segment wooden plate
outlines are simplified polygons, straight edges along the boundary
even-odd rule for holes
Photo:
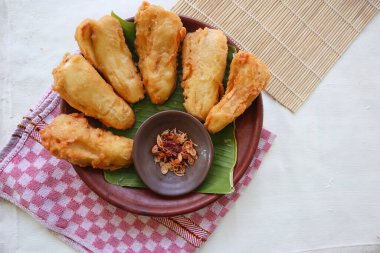
[[[96,169],[86,168],[84,169],[74,165],[75,170],[84,182],[96,193],[101,197],[112,204],[128,211],[142,215],[157,216],[173,216],[192,212],[201,208],[215,201],[224,195],[210,194],[192,193],[176,197],[166,197],[156,194],[148,189],[134,188],[123,187],[107,183],[103,176],[103,171]],[[238,155],[236,164],[234,170],[234,185],[238,182],[248,167],[257,148],[262,128],[263,118],[263,106],[261,94],[246,111],[236,121],[236,134]],[[213,27],[202,22],[192,19],[188,17],[180,16],[182,21],[188,32],[192,32],[199,28]],[[61,109],[61,113],[72,113],[77,111],[69,106],[66,102],[62,100]],[[229,38],[228,43],[237,47]]]

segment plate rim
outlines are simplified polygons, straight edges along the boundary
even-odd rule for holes
[[[89,180],[89,178],[94,177],[92,175],[101,173],[101,176],[104,182],[114,187],[129,188],[111,184],[104,179],[103,170],[88,169],[73,165],[72,165],[77,173],[88,187],[104,200],[124,210],[141,215],[161,217],[166,217],[186,214],[200,209],[226,195],[227,194],[215,194],[195,193],[191,193],[180,196],[185,198],[190,195],[200,195],[200,197],[196,204],[181,208],[180,210],[162,210],[162,209],[150,211],[151,210],[143,209],[139,205],[132,206],[126,205],[126,203],[121,203],[119,199],[115,199],[115,196],[109,194],[110,192],[103,189],[97,184]],[[253,141],[252,145],[248,146],[247,156],[250,157],[244,159],[241,166],[245,168],[236,172],[235,171],[236,163],[234,169],[233,177],[234,187],[237,184],[247,170],[254,155],[257,149],[262,129],[263,121],[263,103],[262,94],[260,93],[259,95],[243,115],[254,109],[254,114],[258,116],[254,122],[253,129]],[[196,26],[203,27],[214,28],[214,27],[201,21],[186,16],[180,15],[178,16],[187,23],[195,23]],[[70,106],[61,97],[60,109],[60,113],[72,113],[72,111],[69,112]],[[233,40],[226,35],[228,40],[228,43],[232,45],[238,50],[240,50]],[[128,187],[131,189],[142,191],[150,191],[149,189],[143,188],[136,188]],[[239,123],[239,117],[236,121],[235,136],[236,136]],[[128,18],[127,21],[133,21],[133,18]],[[170,201],[170,197],[168,197],[168,201]],[[237,152],[237,159],[239,154]]]

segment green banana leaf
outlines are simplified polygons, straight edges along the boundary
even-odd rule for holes
[[[233,182],[233,169],[235,165],[237,156],[237,145],[235,137],[235,125],[232,123],[220,132],[211,136],[214,147],[214,158],[208,176],[201,186],[196,189],[197,192],[206,193],[226,194],[234,191]],[[121,130],[111,129],[115,134],[132,138],[134,138],[136,132],[140,125],[149,117],[158,112],[168,110],[175,110],[184,111],[183,102],[183,90],[181,86],[182,69],[180,65],[178,71],[177,87],[174,93],[167,102],[162,105],[156,105],[152,104],[147,96],[141,101],[135,104],[131,105],[135,113],[136,118],[136,122],[132,128],[127,130]],[[104,171],[104,176],[107,182],[117,185],[132,187],[146,187],[136,173],[134,166],[113,171]],[[121,23],[127,43],[133,55],[135,54],[133,42],[130,47],[131,38],[135,39],[135,30],[134,23],[125,21],[112,12],[112,16],[116,17]],[[224,82],[225,86],[228,77],[229,67],[233,54],[237,50],[229,45],[228,50],[227,65]],[[179,55],[179,65],[182,62]]]

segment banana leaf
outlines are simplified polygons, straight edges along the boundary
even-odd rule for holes
[[[214,158],[208,175],[205,181],[195,191],[205,193],[226,194],[234,191],[233,182],[233,169],[235,165],[237,156],[237,143],[235,137],[235,125],[232,123],[220,132],[211,136],[214,147]],[[147,95],[143,100],[135,104],[131,105],[135,113],[136,118],[136,122],[132,128],[127,130],[121,130],[111,129],[115,134],[131,138],[133,139],[138,128],[147,118],[158,112],[168,110],[174,110],[185,111],[183,105],[183,90],[180,85],[181,81],[182,73],[180,54],[178,61],[179,65],[178,70],[177,87],[174,93],[167,102],[161,105],[155,105],[151,103]],[[104,171],[104,176],[107,182],[117,185],[131,187],[146,187],[136,173],[134,166],[113,171]],[[122,25],[128,46],[132,53],[135,54],[133,43],[128,43],[131,38],[135,39],[135,30],[134,23],[125,21],[112,12],[112,16],[117,17]],[[228,49],[227,66],[224,81],[225,86],[228,77],[229,67],[233,54],[237,50],[229,45]]]

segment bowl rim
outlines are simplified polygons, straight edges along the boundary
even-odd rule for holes
[[[136,132],[134,139],[134,143],[132,151],[132,155],[135,169],[139,177],[150,190],[160,195],[168,197],[176,197],[184,195],[194,191],[198,187],[203,183],[207,176],[210,170],[213,159],[213,153],[214,149],[212,140],[210,135],[206,129],[200,121],[190,114],[186,112],[177,110],[167,110],[156,113],[148,118],[141,124]],[[146,182],[145,177],[140,171],[145,169],[141,162],[137,157],[138,155],[137,150],[140,144],[136,144],[136,140],[149,141],[147,138],[140,138],[140,135],[144,133],[144,129],[151,124],[156,120],[163,117],[168,117],[167,113],[168,114],[175,114],[171,116],[174,117],[177,115],[186,119],[190,122],[196,125],[198,130],[202,135],[202,136],[206,136],[206,140],[202,138],[209,153],[205,162],[205,166],[203,168],[203,174],[199,181],[186,191],[181,192],[173,194],[168,194],[161,192],[150,185]]]

